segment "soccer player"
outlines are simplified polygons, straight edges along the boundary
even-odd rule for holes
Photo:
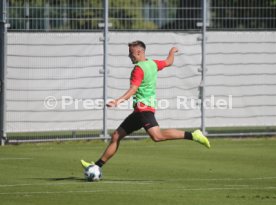
[[[174,55],[179,50],[175,47],[171,48],[167,57],[166,60],[153,60],[145,57],[146,45],[141,41],[135,41],[128,44],[129,50],[129,57],[135,66],[131,73],[130,84],[129,88],[122,96],[107,103],[107,107],[117,107],[119,104],[133,96],[134,106],[133,104],[134,110],[121,124],[114,132],[112,135],[111,140],[105,151],[95,164],[101,167],[115,154],[119,147],[120,141],[127,135],[143,127],[152,140],[156,142],[167,140],[175,140],[179,139],[192,140],[204,145],[208,148],[210,148],[210,144],[207,138],[203,135],[201,131],[197,130],[192,133],[174,129],[169,129],[161,130],[155,118],[156,100],[156,88],[157,72],[172,65],[174,61]],[[81,160],[81,164],[85,168],[94,163],[91,163]]]

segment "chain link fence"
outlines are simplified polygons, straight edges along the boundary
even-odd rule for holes
[[[7,64],[7,109],[8,137],[11,142],[28,141],[67,140],[96,138],[102,134],[102,111],[68,107],[67,111],[60,109],[46,110],[41,106],[47,96],[54,96],[59,104],[63,96],[72,97],[72,100],[93,100],[102,98],[103,41],[101,41],[104,22],[103,0],[7,0],[8,41]],[[207,0],[207,29],[209,33],[207,43],[207,72],[206,97],[210,98],[214,95],[225,100],[231,95],[236,101],[233,105],[235,112],[228,110],[207,110],[206,115],[207,130],[210,135],[256,135],[275,134],[275,96],[276,84],[274,78],[275,57],[276,4],[274,0]],[[129,74],[131,65],[127,58],[126,44],[134,38],[144,40],[149,46],[148,55],[157,59],[164,58],[168,48],[175,45],[183,48],[176,60],[174,73],[165,71],[160,74],[160,96],[172,103],[177,95],[193,96],[192,100],[198,98],[201,77],[198,71],[201,65],[202,0],[109,0],[109,28],[111,34],[108,66],[110,70],[108,85],[108,98],[114,98],[121,94],[129,84]],[[157,112],[157,116],[162,127],[192,128],[200,126],[200,110],[180,110],[172,107]],[[109,111],[108,126],[110,133],[132,109]],[[134,135],[144,135],[143,132]]]

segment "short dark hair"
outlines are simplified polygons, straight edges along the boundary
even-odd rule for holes
[[[146,50],[146,46],[145,43],[139,40],[135,41],[134,41],[128,44],[129,47],[133,47],[140,46],[141,47],[145,50]]]

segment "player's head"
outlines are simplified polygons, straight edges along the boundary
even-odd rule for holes
[[[146,46],[142,41],[136,40],[138,41],[134,41],[128,44],[129,48],[129,56],[133,64],[134,64],[140,61],[145,59],[145,54]]]

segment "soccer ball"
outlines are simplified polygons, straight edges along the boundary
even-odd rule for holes
[[[85,179],[86,179],[91,182],[94,181],[99,181],[102,177],[102,172],[100,167],[96,165],[92,165],[88,166],[86,169],[85,167],[84,173]]]

